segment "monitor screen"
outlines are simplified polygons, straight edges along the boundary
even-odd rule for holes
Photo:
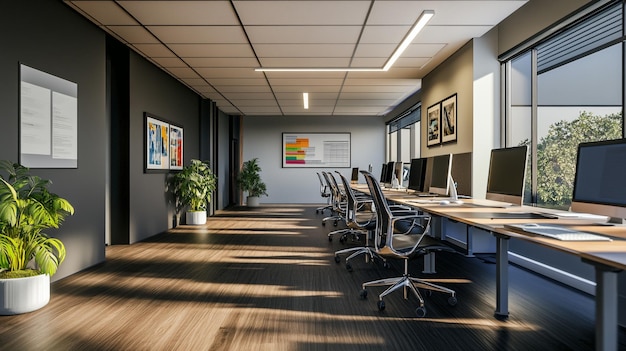
[[[424,192],[425,190],[424,184],[426,172],[427,158],[415,158],[411,160],[409,179],[407,187],[418,192]]]
[[[460,153],[454,154],[453,159],[451,171],[451,175],[452,179],[455,183],[458,195],[472,196],[472,152],[466,153]]]
[[[352,169],[351,178],[351,182],[354,183],[358,183],[359,169],[358,167],[353,167]]]
[[[452,154],[445,154],[444,155],[434,156],[429,191],[434,194],[444,195],[448,195],[448,187],[449,183],[452,160]]]
[[[380,183],[390,184],[392,180],[394,172],[394,166],[395,162],[393,161],[389,161],[386,165],[384,174],[382,176]]]
[[[518,146],[506,148],[492,149],[491,154],[486,195],[486,199],[510,203],[517,205],[522,205],[523,201],[527,158],[527,146]]]
[[[380,183],[384,183],[383,182],[386,177],[387,168],[387,164],[385,163],[382,164],[381,172],[379,180]]]
[[[626,168],[626,139],[583,143],[578,145],[578,150],[571,211],[588,213],[617,218],[626,218],[626,184],[625,180]]]

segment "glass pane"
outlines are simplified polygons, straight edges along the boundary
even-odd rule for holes
[[[510,84],[511,94],[511,102],[510,115],[507,122],[507,134],[506,141],[508,146],[530,145],[532,136],[531,131],[531,123],[532,111],[531,107],[532,87],[532,68],[531,53],[529,52],[511,62],[511,80]],[[531,163],[529,159],[526,175],[526,180],[524,200],[524,204],[529,204],[532,202],[531,191]]]
[[[562,209],[567,209],[571,201],[577,147],[580,142],[621,138],[622,134],[621,100],[622,88],[622,65],[621,44],[618,44],[546,72],[538,76],[537,157],[538,168],[537,201],[538,206]]]

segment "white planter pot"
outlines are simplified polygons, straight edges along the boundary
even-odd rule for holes
[[[30,277],[9,279],[0,279],[0,315],[12,315],[30,312],[44,307],[50,301],[50,277],[45,274]]]
[[[191,225],[202,225],[206,224],[207,216],[207,215],[206,211],[187,211],[186,214],[186,224]]]
[[[260,198],[261,197],[255,196],[248,196],[247,199],[247,206],[250,207],[257,207],[259,206]]]

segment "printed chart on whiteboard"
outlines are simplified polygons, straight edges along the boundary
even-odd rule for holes
[[[351,146],[350,143],[350,133],[283,133],[283,167],[334,167],[339,168],[346,167],[350,167]]]

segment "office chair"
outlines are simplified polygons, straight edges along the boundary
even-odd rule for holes
[[[345,208],[345,196],[339,188],[334,178],[331,173],[327,172],[322,172],[322,175],[330,189],[330,202],[332,207],[331,210],[331,215],[326,217],[322,219],[322,225],[325,226],[327,221],[333,221],[333,225],[336,226],[340,221],[343,222],[344,220]],[[329,236],[329,241],[332,241],[332,236]]]
[[[329,187],[325,182],[323,179],[322,175],[318,172],[316,172],[320,185],[320,195],[324,198],[325,198],[327,203],[325,206],[321,206],[316,209],[316,213],[324,213],[326,209],[327,210],[331,210],[332,212],[332,204],[330,203],[331,197],[331,193]]]
[[[350,234],[358,240],[361,235],[365,235],[365,246],[353,247],[335,251],[335,262],[340,263],[340,255],[346,254],[350,254],[345,261],[347,271],[352,271],[350,260],[362,254],[366,254],[366,260],[372,260],[375,255],[372,247],[369,246],[369,233],[373,231],[376,225],[375,217],[375,213],[371,211],[372,200],[370,196],[361,195],[357,196],[345,176],[338,172],[341,179],[347,198],[346,204],[345,219],[346,229],[342,229],[328,234],[329,236],[341,234],[340,242],[347,241],[347,235]]]
[[[417,288],[449,294],[448,304],[452,306],[456,305],[457,300],[455,291],[418,278],[411,277],[408,272],[408,262],[410,257],[422,256],[433,252],[444,251],[455,252],[452,249],[427,235],[430,227],[431,216],[420,214],[394,214],[387,203],[379,183],[372,174],[366,171],[361,171],[365,178],[376,209],[376,225],[374,239],[375,253],[382,257],[403,259],[404,263],[404,272],[401,277],[381,279],[363,283],[360,295],[363,299],[367,298],[367,288],[374,286],[389,286],[379,296],[377,306],[380,311],[385,309],[384,297],[397,289],[404,288],[404,298],[407,299],[409,289],[419,299],[419,306],[416,310],[418,317],[426,316],[426,310],[422,296]]]

